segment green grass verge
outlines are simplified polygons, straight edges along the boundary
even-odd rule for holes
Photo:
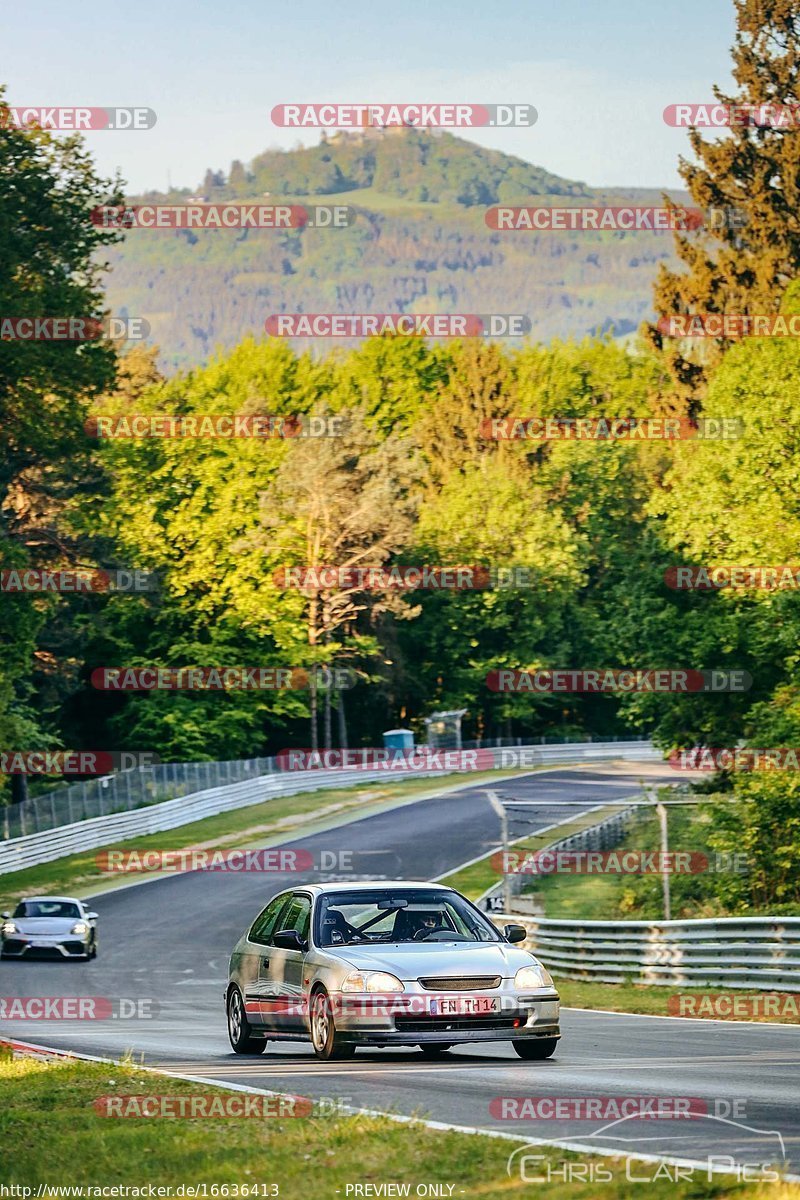
[[[632,983],[612,984],[590,981],[578,981],[554,976],[563,1006],[576,1008],[646,1014],[660,1016],[679,1015],[669,1011],[669,998],[678,995],[690,997],[702,1006],[686,1015],[720,1019],[756,1021],[800,1024],[800,994],[770,993],[753,989],[698,988],[694,987],[641,985]],[[710,994],[741,1005],[742,1011],[723,1014],[717,1010],[710,1014],[702,1005],[702,998]],[[752,998],[757,1002],[752,1008],[747,1002]],[[778,1011],[769,1011],[774,1005]]]
[[[669,998],[678,994],[700,997],[710,992],[740,1002],[744,1011],[725,1013],[693,1009],[688,1015],[712,1016],[717,1019],[752,1020],[796,1024],[800,1023],[800,996],[788,995],[777,998],[778,1010],[769,1008],[777,1000],[774,993],[745,989],[667,987],[629,983],[613,984],[591,981],[579,981],[557,977],[556,982],[564,1006],[594,1010],[604,1010],[664,1016],[674,1014],[669,1011]],[[566,919],[658,919],[662,914],[661,877],[644,881],[644,888],[652,888],[653,894],[643,896],[643,911],[631,912],[631,877],[606,875],[541,875],[526,892],[534,892],[549,916]],[[502,878],[492,864],[493,852],[476,862],[441,880],[475,900]],[[582,816],[549,832],[525,838],[513,844],[514,850],[534,852],[599,821],[619,810],[619,806],[609,806],[608,810]],[[707,821],[692,810],[671,810],[670,821],[680,825],[681,837],[674,848],[696,850],[705,848]],[[655,816],[647,813],[623,844],[625,848],[658,849],[660,833]],[[697,886],[697,877],[691,877],[688,886]],[[746,1002],[753,997],[758,1003],[751,1008]]]
[[[522,891],[534,896],[546,915],[550,918],[584,920],[661,920],[664,914],[661,874],[583,874],[553,873],[534,877]],[[710,869],[694,873],[675,873],[670,876],[671,914],[673,919],[705,918],[730,915],[767,916],[774,915],[769,906],[748,908],[745,913],[732,912],[726,903],[728,875]],[[669,850],[705,855],[711,869],[717,858],[708,843],[714,832],[713,814],[706,805],[695,807],[669,807],[668,811]],[[656,814],[650,810],[640,810],[638,819],[631,824],[627,836],[614,850],[660,851],[660,830]],[[780,915],[800,915],[800,907],[780,904]]]
[[[328,789],[269,799],[261,803],[222,813],[163,832],[114,843],[116,849],[144,851],[149,849],[174,850],[201,845],[229,849],[267,845],[271,842],[308,831],[321,820],[333,824],[354,814],[367,815],[393,803],[452,787],[471,786],[498,779],[497,772],[487,771],[421,779],[396,779],[338,789]],[[87,895],[134,881],[141,875],[105,875],[96,863],[99,847],[50,862],[0,876],[0,908],[4,911],[20,897],[39,893]],[[551,768],[547,766],[502,773],[503,777]]]
[[[328,1116],[296,1118],[111,1118],[100,1115],[92,1104],[99,1096],[150,1095],[232,1095],[211,1087],[153,1075],[129,1065],[0,1059],[0,1143],[5,1148],[3,1182],[42,1191],[42,1197],[56,1196],[52,1186],[107,1186],[158,1187],[207,1186],[207,1196],[241,1196],[243,1186],[266,1185],[262,1194],[293,1200],[346,1198],[348,1185],[409,1184],[412,1197],[418,1184],[452,1184],[451,1196],[498,1200],[512,1196],[531,1197],[534,1185],[506,1172],[506,1162],[516,1144],[507,1141],[396,1123],[383,1118]],[[643,1185],[626,1181],[624,1162],[537,1147],[551,1165],[600,1163],[614,1175],[611,1183],[554,1180],[546,1187],[549,1200],[592,1200],[599,1196],[628,1197]],[[774,1200],[800,1195],[800,1187],[771,1185],[763,1190],[723,1178],[708,1183],[699,1173],[695,1180],[677,1183],[663,1177],[647,1186],[649,1200],[741,1196]],[[658,1169],[639,1165],[639,1174]]]
[[[502,873],[492,865],[498,851],[492,851],[478,861],[448,875],[441,882],[456,888],[471,899],[475,900],[502,879]],[[516,852],[532,852],[543,849],[555,841],[571,835],[599,822],[619,810],[619,804],[590,814],[583,814],[549,832],[528,836],[512,843],[512,849]]]

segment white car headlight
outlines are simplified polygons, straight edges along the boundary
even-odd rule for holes
[[[514,982],[517,989],[539,988],[549,986],[554,986],[550,973],[540,964],[523,966],[516,973]]]
[[[71,929],[71,934],[78,934],[82,935],[88,932],[88,925],[83,921],[78,921]]]
[[[2,924],[1,930],[3,935],[9,935],[19,932],[18,927],[11,921],[7,921]]]
[[[404,990],[404,985],[395,975],[385,972],[371,972],[353,971],[342,981],[341,992],[367,992],[372,993],[399,992]]]

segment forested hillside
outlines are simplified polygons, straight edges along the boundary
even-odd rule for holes
[[[533,341],[601,332],[628,335],[652,312],[651,289],[659,262],[674,263],[670,237],[659,233],[501,233],[487,228],[483,213],[491,203],[583,204],[662,203],[661,193],[632,190],[603,193],[497,151],[485,150],[461,138],[404,130],[371,138],[357,134],[289,152],[268,151],[247,167],[235,160],[227,173],[209,169],[198,194],[211,203],[227,199],[336,201],[356,208],[353,225],[340,229],[173,231],[134,230],[110,256],[109,299],[115,311],[147,319],[165,371],[198,364],[216,350],[232,348],[247,334],[261,336],[267,316],[281,312],[424,312],[521,313],[530,317]],[[148,193],[145,199],[187,199],[185,193]],[[326,343],[313,345],[316,354],[331,349]],[[300,340],[297,349],[313,348]]]

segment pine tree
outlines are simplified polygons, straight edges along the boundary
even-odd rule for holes
[[[771,313],[778,310],[784,288],[800,271],[800,111],[798,107],[790,124],[766,123],[754,113],[746,124],[732,125],[721,139],[707,140],[693,127],[688,134],[697,162],[680,157],[680,173],[694,202],[711,218],[700,232],[676,234],[676,250],[687,271],[676,271],[662,265],[655,284],[654,306],[660,316],[691,313]],[[736,0],[737,31],[732,51],[738,94],[727,97],[718,86],[712,90],[719,104],[734,106],[794,106],[800,104],[800,0]],[[644,328],[646,339],[662,354],[675,384],[679,405],[692,411],[702,398],[706,375],[728,345],[723,339],[690,343],[665,337],[654,324]]]
[[[240,160],[237,159],[232,161],[228,180],[228,185],[231,191],[236,195],[242,195],[247,193],[248,181],[247,173],[243,164]]]
[[[224,174],[219,171],[215,172],[211,168],[207,168],[204,177],[202,188],[204,194],[208,195],[211,191],[224,185]]]

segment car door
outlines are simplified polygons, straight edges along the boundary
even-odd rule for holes
[[[276,1009],[275,1028],[285,1032],[294,1032],[308,1029],[304,1001],[303,971],[306,955],[305,951],[274,948],[270,955],[271,994],[280,999]],[[297,892],[292,894],[289,904],[281,913],[274,931],[295,930],[308,947],[312,901],[309,893]]]
[[[272,936],[279,927],[278,919],[290,903],[291,893],[284,892],[273,898],[255,920],[247,936],[247,943],[241,963],[241,980],[247,1021],[256,1028],[273,1028],[275,1003],[276,999],[270,971],[270,957],[274,950]]]

